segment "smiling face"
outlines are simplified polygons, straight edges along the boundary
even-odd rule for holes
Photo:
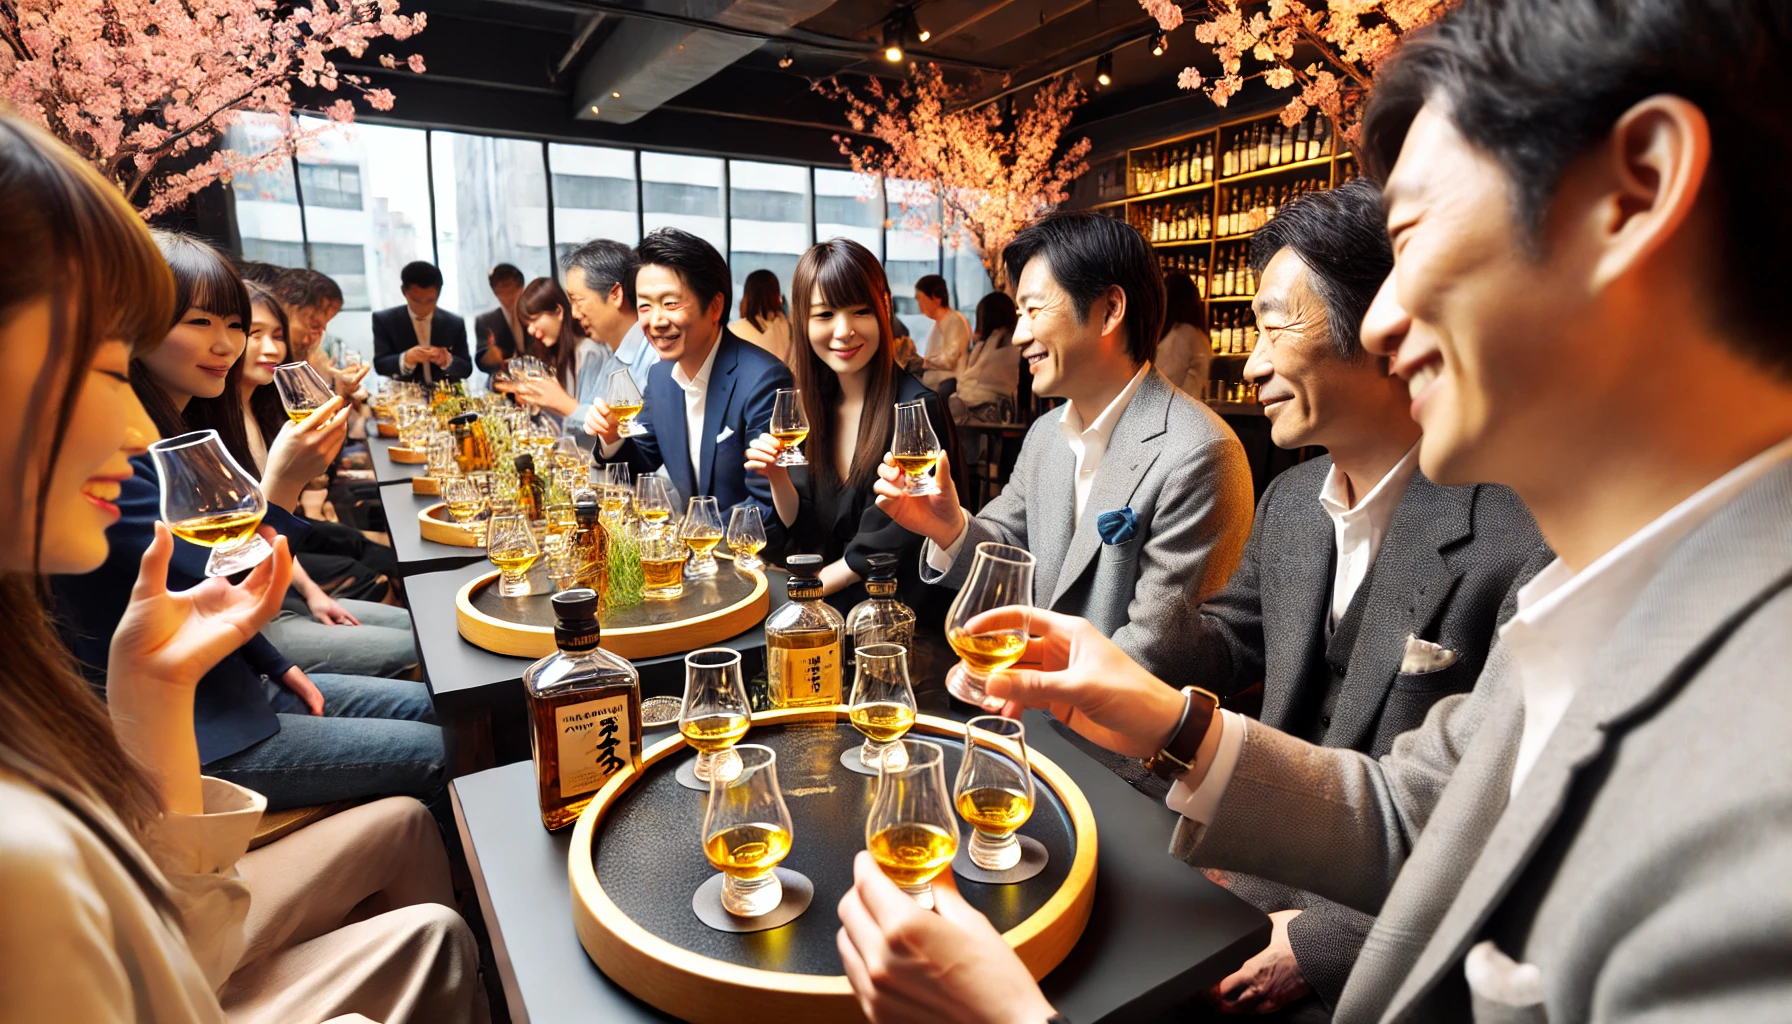
[[[1127,360],[1122,332],[1114,330],[1111,343],[1103,338],[1103,327],[1111,306],[1110,298],[1098,295],[1085,318],[1078,318],[1072,298],[1053,276],[1044,257],[1035,257],[1025,265],[1016,285],[1018,320],[1013,336],[1032,375],[1034,394],[1050,397],[1069,397],[1079,370],[1109,359]]]
[[[271,307],[257,300],[252,306],[253,316],[249,330],[241,379],[244,392],[273,382],[275,367],[287,361],[288,346],[278,318]]]
[[[64,379],[68,369],[50,367],[51,316],[47,298],[24,305],[0,330],[0,347],[18,381],[33,381],[48,371],[57,374],[46,410],[58,408],[63,387],[74,386],[79,392],[45,494],[42,545],[34,566],[39,491],[55,428],[52,410],[29,422],[31,402],[0,403],[0,479],[21,481],[21,492],[0,506],[1,569],[7,572],[87,573],[102,565],[109,551],[105,531],[120,515],[115,501],[122,482],[133,474],[127,458],[144,450],[158,436],[128,383],[129,349],[123,341],[102,342],[88,371],[71,383]]]
[[[161,343],[140,358],[153,374],[155,382],[182,406],[191,398],[213,398],[222,394],[231,368],[244,352],[246,341],[246,326],[236,315],[222,315],[195,308],[187,310]]]
[[[662,360],[682,360],[688,354],[699,359],[707,357],[710,348],[719,337],[724,302],[720,295],[712,296],[707,306],[700,304],[681,274],[672,268],[655,264],[643,264],[638,271],[636,285],[639,322],[648,339]]]
[[[550,348],[557,344],[565,315],[558,306],[548,311],[530,316],[525,319],[526,328],[530,334],[545,346]]]
[[[838,375],[845,376],[861,373],[869,367],[879,348],[880,340],[876,310],[870,304],[855,304],[839,307],[828,304],[819,285],[811,291],[809,310],[808,335],[811,347],[821,361]]]

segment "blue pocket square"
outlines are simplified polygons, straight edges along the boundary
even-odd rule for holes
[[[1100,513],[1097,519],[1098,533],[1104,543],[1111,545],[1123,544],[1135,537],[1138,531],[1137,517],[1129,506]]]

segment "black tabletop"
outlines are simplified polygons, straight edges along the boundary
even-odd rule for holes
[[[1029,712],[1029,744],[1072,776],[1095,811],[1100,846],[1094,912],[1082,939],[1042,986],[1059,1011],[1078,1023],[1140,1020],[1209,987],[1266,944],[1271,929],[1265,916],[1165,852],[1175,816],[1077,749],[1050,720]],[[532,762],[520,762],[456,779],[451,785],[455,812],[513,1017],[535,1023],[600,1020],[612,1023],[673,1020],[634,998],[603,975],[584,953],[573,928],[566,868],[572,829],[551,835],[540,826]],[[833,915],[833,908],[817,906],[808,913]],[[667,733],[648,734],[648,744]]]
[[[371,436],[366,440],[376,481],[382,484],[400,480],[407,481],[413,477],[426,474],[426,466],[422,464],[396,463],[391,460],[387,451],[397,443],[397,439]]]
[[[485,562],[484,549],[453,546],[422,539],[416,513],[439,502],[439,497],[412,494],[409,478],[402,481],[382,484],[379,489],[380,499],[385,511],[391,543],[398,560],[399,575],[406,577]]]

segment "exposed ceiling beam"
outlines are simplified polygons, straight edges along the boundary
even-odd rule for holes
[[[607,13],[599,13],[588,18],[567,50],[556,63],[553,70],[553,78],[557,81],[579,57],[597,30],[610,18]]]

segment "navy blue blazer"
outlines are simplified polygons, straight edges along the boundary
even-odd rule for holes
[[[409,381],[422,381],[422,367],[413,367],[406,371],[401,364],[403,353],[419,344],[407,305],[401,305],[372,313],[375,370],[383,377]],[[456,314],[438,308],[431,318],[431,346],[449,348],[452,358],[448,368],[432,368],[433,380],[462,380],[473,372],[465,321]]]
[[[110,641],[127,607],[143,555],[154,536],[153,524],[159,517],[159,478],[151,456],[146,454],[130,459],[136,473],[122,484],[118,505],[122,516],[107,532],[110,549],[105,563],[91,574],[51,577],[58,628],[96,692],[104,694]],[[294,665],[260,634],[226,657],[202,677],[195,693],[195,727],[201,764],[238,752],[280,731],[279,722],[267,696],[262,676],[276,679]],[[176,538],[168,576],[169,590],[185,590],[202,583],[209,550]],[[263,522],[296,543],[310,529],[303,521],[270,504]]]
[[[770,550],[778,550],[785,532],[773,506],[769,481],[764,476],[746,471],[744,451],[751,439],[768,430],[776,390],[794,386],[789,368],[770,353],[735,336],[724,327],[709,378],[706,395],[700,466],[690,466],[684,391],[671,378],[674,362],[663,360],[650,367],[644,409],[636,420],[648,433],[625,440],[618,451],[604,462],[627,462],[635,474],[649,473],[664,465],[671,482],[685,499],[699,494],[716,497],[725,521],[730,508],[749,501],[760,506]]]

